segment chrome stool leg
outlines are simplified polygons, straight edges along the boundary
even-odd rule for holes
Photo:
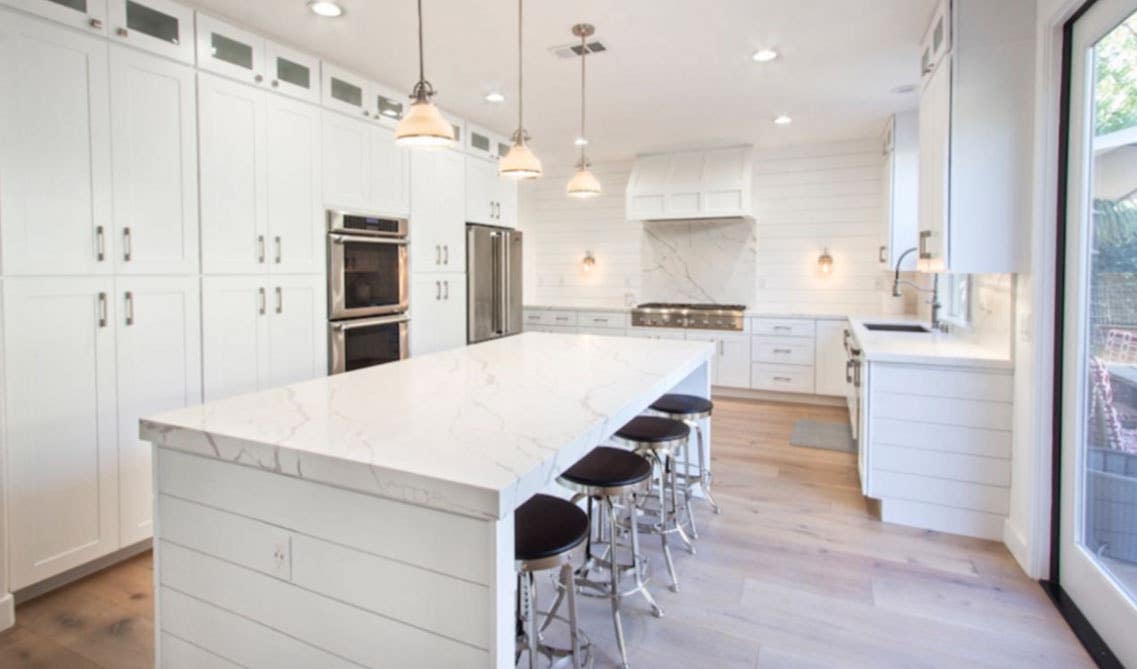
[[[715,514],[721,514],[720,506],[711,491],[711,473],[706,461],[706,455],[704,441],[704,437],[699,420],[688,421],[688,423],[694,429],[696,436],[698,467],[698,484],[701,488],[707,500],[710,504]]]

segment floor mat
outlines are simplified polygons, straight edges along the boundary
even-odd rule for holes
[[[845,452],[857,452],[856,442],[852,437],[850,424],[846,423],[835,423],[802,419],[797,421],[794,425],[790,440],[790,445]]]

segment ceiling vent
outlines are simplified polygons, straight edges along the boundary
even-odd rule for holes
[[[555,46],[550,49],[558,58],[565,59],[570,59],[578,57],[586,53],[590,55],[602,53],[608,50],[606,45],[599,41],[592,41],[583,46],[578,43]]]

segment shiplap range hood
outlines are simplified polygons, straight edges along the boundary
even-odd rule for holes
[[[753,146],[735,146],[715,149],[682,151],[643,155],[637,157],[626,191],[626,218],[633,221],[710,219],[721,218],[753,218],[751,204],[752,194]]]

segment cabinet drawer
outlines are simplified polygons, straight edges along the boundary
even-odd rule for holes
[[[758,336],[752,338],[751,347],[752,357],[755,362],[759,362],[792,365],[814,365],[814,341],[803,338]]]
[[[751,388],[757,390],[813,394],[814,390],[814,374],[812,366],[800,366],[757,363],[753,363],[751,373]]]
[[[628,326],[628,316],[626,313],[614,312],[579,312],[578,317],[578,324],[583,327],[594,328],[624,328]]]
[[[814,320],[794,319],[782,319],[754,318],[752,322],[752,333],[760,335],[770,335],[788,337],[811,338],[815,337],[815,324]]]
[[[577,313],[572,311],[552,310],[526,310],[524,313],[524,323],[527,325],[551,325],[555,326],[568,327],[577,325]]]

